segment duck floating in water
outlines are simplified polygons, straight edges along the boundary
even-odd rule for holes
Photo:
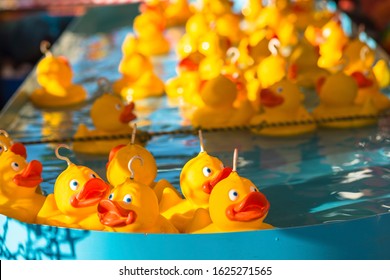
[[[0,156],[3,151],[4,153],[4,146],[7,147],[11,147],[13,143],[13,141],[11,137],[9,135],[5,130],[0,130],[0,141],[2,144],[2,146],[0,146]]]
[[[132,176],[127,178],[124,182],[114,187],[108,197],[100,201],[97,210],[100,221],[108,231],[123,232],[159,233],[178,233],[177,229],[165,218],[160,215],[158,201],[157,197],[154,191],[148,186],[135,180],[135,173],[132,169],[132,164],[135,159],[139,159],[142,163],[142,157],[137,156],[133,156],[128,163],[128,168]]]
[[[360,127],[374,124],[377,120],[374,118],[369,118],[365,119],[364,116],[374,116],[378,114],[378,110],[374,105],[372,99],[368,99],[363,103],[358,105],[355,101],[358,93],[358,86],[356,80],[341,71],[326,78],[320,79],[317,89],[320,101],[318,106],[313,110],[312,114],[314,118],[319,124],[320,126],[336,128]],[[350,120],[342,120],[346,118],[350,118]],[[340,117],[340,121],[336,119]]]
[[[73,138],[98,137],[105,137],[109,138],[110,136],[131,134],[134,129],[130,126],[130,122],[137,118],[134,112],[135,104],[131,102],[125,105],[119,96],[109,93],[105,93],[94,101],[90,111],[90,116],[95,129],[89,129],[86,124],[83,123],[79,124],[78,128]],[[73,151],[90,154],[97,154],[108,155],[112,148],[118,145],[127,143],[129,141],[125,138],[121,139],[113,139],[112,140],[76,141],[73,144]]]
[[[0,150],[3,150],[0,154],[0,213],[9,217],[14,218],[27,223],[34,223],[38,212],[41,208],[45,200],[45,196],[39,193],[40,188],[39,185],[42,181],[41,172],[42,174],[42,164],[36,160],[32,160],[29,164],[26,160],[27,154],[24,145],[16,143],[9,146],[6,144],[0,141]]]
[[[280,123],[296,122],[296,125],[287,126],[267,127],[258,129],[254,128],[252,131],[259,134],[271,136],[287,136],[307,133],[315,130],[316,126],[312,117],[303,105],[304,95],[294,83],[286,79],[284,79],[269,87],[260,91],[259,102],[263,110],[261,113],[253,117],[250,122],[251,125],[259,125],[263,123],[270,125]]]
[[[67,145],[59,145],[56,150],[56,157],[67,162],[68,166],[57,178],[54,187],[54,193],[48,195],[42,207],[37,216],[37,223],[63,227],[78,228],[92,230],[103,230],[104,226],[100,223],[99,218],[96,212],[97,207],[100,200],[108,196],[111,187],[99,177],[97,173],[87,167],[75,165],[66,157],[59,155],[59,149],[62,147],[69,149]]]
[[[199,132],[201,147],[200,153],[195,157],[190,160],[184,165],[180,174],[180,186],[184,199],[179,196],[170,189],[164,189],[160,205],[160,212],[181,232],[185,231],[195,212],[199,208],[203,208],[207,209],[209,204],[209,196],[211,191],[215,184],[226,177],[230,172],[232,168],[224,168],[222,162],[217,158],[210,155],[204,150],[202,136],[201,132]]]
[[[164,91],[164,82],[155,74],[152,63],[149,57],[139,52],[137,48],[132,41],[132,35],[127,35],[123,43],[122,48],[123,56],[119,65],[118,70],[122,75],[122,77],[114,82],[112,86],[114,92],[120,95],[127,100],[137,100],[149,97],[154,97],[163,95]]]
[[[86,90],[80,85],[74,84],[72,83],[73,73],[68,59],[63,56],[54,56],[48,49],[48,43],[44,41],[41,45],[41,49],[45,56],[38,64],[36,69],[37,81],[41,87],[33,91],[30,97],[31,101],[36,105],[42,107],[58,107],[74,105],[85,101],[87,94]]]
[[[205,105],[196,109],[190,119],[191,122],[194,127],[209,128],[235,126],[247,124],[254,113],[254,109],[249,100],[240,100],[239,102],[235,102],[238,95],[237,85],[231,80],[223,75],[219,75],[215,78],[207,81],[202,88],[200,94]]]
[[[136,132],[136,124],[134,128],[131,141],[126,145],[118,145],[111,150],[106,168],[106,177],[110,184],[115,187],[123,183],[128,178],[131,176],[131,172],[128,167],[128,161],[135,156],[141,157],[143,161],[135,161],[132,165],[132,170],[134,174],[134,180],[150,187],[155,191],[159,201],[165,188],[171,188],[176,193],[178,193],[172,185],[167,180],[163,179],[155,182],[157,175],[157,165],[154,156],[144,147],[135,142]]]
[[[210,195],[208,212],[204,209],[199,209],[189,227],[189,232],[194,233],[205,233],[226,232],[243,231],[267,229],[273,228],[273,226],[264,222],[270,208],[270,204],[264,194],[260,192],[253,182],[248,179],[239,176],[236,170],[237,149],[235,149],[234,158],[233,169],[229,176],[215,185],[212,190]],[[203,225],[208,224],[207,227]]]

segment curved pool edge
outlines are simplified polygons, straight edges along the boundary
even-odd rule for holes
[[[61,228],[44,225],[28,224],[0,215],[0,243],[1,247],[0,259],[59,259],[82,260],[210,260],[214,259],[223,260],[300,260],[369,259],[373,260],[390,259],[390,238],[390,213],[377,215],[348,221],[336,222],[318,225],[255,231],[209,234],[151,234],[117,233]]]

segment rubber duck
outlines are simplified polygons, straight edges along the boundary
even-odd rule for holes
[[[34,90],[30,96],[30,100],[36,105],[42,107],[58,107],[74,105],[85,101],[87,94],[86,90],[81,85],[73,84],[72,82],[73,74],[71,66],[67,58],[63,56],[54,56],[48,49],[49,43],[45,41],[41,43],[41,49],[44,54],[44,58],[39,61],[36,69],[37,81],[41,87]]]
[[[104,93],[96,99],[92,105],[90,111],[90,116],[95,129],[89,129],[86,124],[80,123],[74,137],[75,139],[89,137],[107,137],[125,134],[131,134],[133,129],[130,125],[130,122],[137,118],[134,112],[135,105],[133,101],[125,105],[119,96],[108,93]],[[126,138],[122,139],[114,139],[112,140],[78,141],[73,142],[73,150],[76,152],[91,154],[97,154],[108,155],[112,148],[118,145],[127,143],[129,141]]]
[[[207,17],[210,22],[215,20],[224,15],[232,13],[232,9],[234,4],[233,1],[229,0],[202,0],[200,5],[202,5],[200,10],[203,14],[207,15]]]
[[[272,229],[273,226],[264,222],[270,208],[270,204],[264,194],[260,192],[253,182],[246,178],[240,177],[236,171],[237,149],[234,150],[234,161],[232,171],[229,176],[215,185],[210,195],[209,204],[209,218],[206,211],[202,210],[198,211],[195,216],[189,227],[191,233],[205,233],[228,232],[244,231],[255,230]],[[206,217],[201,217],[199,213],[206,214]],[[203,226],[209,222],[208,226]]]
[[[98,205],[97,210],[100,221],[109,231],[120,232],[164,233],[178,233],[177,229],[165,218],[160,215],[158,200],[154,191],[148,186],[135,180],[135,173],[132,169],[132,164],[135,159],[139,159],[142,163],[142,158],[138,156],[133,156],[129,161],[128,166],[131,176],[122,183],[115,187],[113,189],[107,198],[100,201]]]
[[[149,56],[163,55],[169,53],[170,49],[170,44],[168,40],[164,35],[164,31],[166,27],[166,21],[163,15],[154,9],[147,9],[140,14],[135,17],[133,23],[133,28],[135,32],[136,36],[135,38],[138,51],[144,55]]]
[[[254,114],[254,110],[251,103],[247,100],[241,100],[240,102],[234,103],[238,95],[237,85],[233,81],[221,74],[215,78],[207,81],[201,89],[200,95],[205,105],[205,106],[197,108],[194,112],[190,120],[192,125],[195,127],[201,127],[208,128],[223,127],[243,125],[247,124],[249,120]]]
[[[348,74],[352,74],[354,72],[360,71],[364,71],[372,67],[374,63],[375,59],[375,51],[369,47],[366,43],[357,38],[349,42],[346,46],[343,52],[343,56],[344,56],[347,63],[346,64],[343,70]]]
[[[3,146],[2,146],[0,146],[0,156],[4,151],[4,146],[7,147],[11,147],[13,143],[13,141],[11,137],[9,135],[5,130],[0,130],[0,142],[3,143]]]
[[[241,19],[239,15],[232,13],[225,13],[216,19],[215,24],[215,28],[217,33],[221,36],[227,38],[232,45],[236,46],[244,36],[244,33],[240,26],[241,22]]]
[[[164,83],[155,73],[150,58],[144,55],[135,49],[131,42],[131,35],[127,35],[122,46],[123,56],[118,67],[118,71],[122,74],[122,77],[114,82],[112,86],[114,93],[120,94],[125,99],[131,101],[151,97],[160,96],[164,94]]]
[[[37,223],[65,227],[78,228],[92,230],[102,230],[105,228],[100,222],[96,209],[100,200],[108,196],[110,189],[110,185],[100,178],[96,172],[87,167],[73,164],[68,158],[59,154],[59,148],[71,149],[66,145],[60,143],[56,149],[55,153],[58,159],[66,161],[68,166],[65,170],[60,173],[55,182],[54,187],[54,192],[48,195],[42,207],[37,216]]]
[[[378,114],[378,110],[374,105],[372,100],[368,99],[362,104],[356,104],[355,102],[358,92],[358,85],[355,79],[349,76],[340,70],[337,74],[333,74],[324,79],[320,79],[317,88],[317,92],[319,96],[319,104],[312,112],[314,119],[318,122],[320,126],[336,128],[341,128],[358,127],[370,125],[376,123],[376,118],[363,118],[363,116],[374,116]],[[342,120],[346,118],[352,118],[349,120]],[[340,121],[336,119],[340,117]]]
[[[390,84],[390,69],[387,61],[383,59],[379,59],[375,64],[372,70],[374,71],[375,77],[380,88],[385,88],[389,86]]]
[[[274,38],[269,41],[269,48],[271,55],[263,59],[259,64],[257,70],[257,76],[260,81],[262,88],[266,88],[283,79],[286,75],[286,60],[279,54],[277,49],[280,45],[280,41],[276,38]]]
[[[260,125],[264,123],[269,125],[281,123],[295,122],[296,124],[289,126],[264,127],[259,129],[253,127],[252,131],[258,134],[270,136],[287,136],[307,133],[315,130],[316,126],[312,117],[303,105],[304,95],[294,83],[285,78],[268,88],[262,89],[259,95],[260,100],[259,101],[264,111],[253,117],[250,122],[251,125]]]
[[[254,23],[263,7],[262,1],[254,0],[247,0],[243,6],[241,10],[242,15],[243,15],[246,22],[250,23]]]
[[[190,4],[188,0],[169,0],[167,6],[164,10],[164,16],[166,20],[167,27],[172,26],[185,24],[186,22],[194,13],[193,9]]]
[[[222,162],[217,158],[208,154],[204,149],[202,133],[199,130],[200,147],[200,151],[198,155],[190,160],[184,165],[180,174],[180,188],[184,198],[174,193],[173,194],[171,189],[164,189],[160,204],[160,212],[165,217],[181,232],[185,231],[195,212],[199,208],[208,208],[208,202],[210,193],[215,184],[226,177],[231,172],[231,168],[224,168]]]
[[[160,200],[164,189],[169,188],[177,194],[178,192],[167,180],[163,179],[155,182],[157,175],[157,164],[153,155],[144,147],[135,142],[137,129],[136,124],[134,126],[130,143],[123,145],[119,145],[113,148],[110,152],[107,164],[106,165],[106,178],[111,185],[115,187],[123,183],[126,179],[130,177],[131,173],[128,167],[128,163],[132,157],[137,156],[143,159],[140,161],[132,162],[132,170],[134,173],[134,179],[135,181],[151,187],[156,193],[158,200]]]
[[[382,111],[386,110],[390,108],[390,99],[385,94],[380,91],[380,88],[376,80],[374,73],[371,69],[366,69],[368,70],[362,72],[360,71],[354,71],[351,75],[356,81],[358,85],[358,89],[357,96],[354,102],[358,105],[361,105],[370,100],[378,111]]]
[[[43,170],[42,165],[39,161],[35,160],[28,162],[26,161],[27,155],[25,146],[20,143],[16,143],[9,146],[0,140],[0,150],[3,150],[0,154],[0,213],[9,217],[28,223],[34,223],[38,212],[42,206],[46,198],[39,192],[39,185],[42,181],[41,175]]]

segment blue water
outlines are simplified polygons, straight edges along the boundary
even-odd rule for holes
[[[239,149],[238,172],[241,176],[251,179],[267,197],[272,206],[266,221],[278,227],[290,227],[325,223],[334,221],[355,219],[390,211],[389,121],[383,119],[378,126],[359,129],[347,129],[343,130],[321,129],[311,134],[288,138],[269,138],[252,134],[245,131],[204,133],[205,147],[208,153],[221,159],[225,165],[231,166],[234,147]],[[117,66],[121,58],[120,45],[127,33],[131,30],[131,26],[114,31],[110,34],[78,35],[77,52],[72,52],[71,62],[75,73],[74,82],[84,84],[92,99],[97,90],[96,79],[103,76],[113,81],[120,77]],[[83,122],[91,125],[89,114],[90,103],[75,110],[48,111],[40,110],[27,103],[21,109],[19,116],[6,130],[18,141],[28,141],[51,137],[56,139],[73,135],[79,123]],[[158,179],[166,178],[176,187],[180,190],[179,179],[181,169],[185,163],[199,152],[199,143],[197,135],[166,135],[153,137],[146,146],[156,158],[158,169]],[[165,97],[138,101],[136,105],[137,123],[141,129],[151,131],[168,131],[181,128],[182,122],[177,108]],[[55,144],[27,145],[28,160],[39,159],[44,165],[42,189],[47,193],[51,193],[56,178],[60,172],[66,168],[66,163],[57,159],[54,154]],[[89,166],[105,178],[106,156],[89,156],[70,152],[66,154],[74,163]],[[165,80],[175,75],[175,56],[173,51],[167,56],[154,58],[155,68],[161,78]],[[174,47],[181,30],[171,30],[167,33]]]

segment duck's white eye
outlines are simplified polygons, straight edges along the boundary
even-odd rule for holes
[[[109,200],[112,200],[114,198],[114,194],[112,193],[110,193],[110,195],[108,197]]]
[[[115,103],[115,109],[119,111],[120,110],[122,109],[122,105],[117,103],[116,105]]]
[[[203,171],[203,175],[207,177],[209,177],[211,175],[212,171],[209,167],[204,167],[202,171]]]
[[[277,93],[282,93],[283,91],[283,87],[278,87],[276,90]]]
[[[79,182],[75,179],[74,179],[70,181],[69,186],[73,191],[77,190],[78,186],[79,186]]]
[[[96,174],[92,173],[90,174],[90,178],[97,178]]]
[[[234,189],[233,189],[229,191],[229,198],[232,202],[233,201],[237,200],[239,196],[238,192]]]
[[[128,194],[124,196],[123,201],[128,204],[132,202],[132,196],[129,194]]]
[[[12,161],[11,166],[14,171],[19,171],[20,169],[20,167],[18,163],[17,162],[13,162]]]
[[[256,192],[259,190],[254,186],[250,186],[250,192]]]

